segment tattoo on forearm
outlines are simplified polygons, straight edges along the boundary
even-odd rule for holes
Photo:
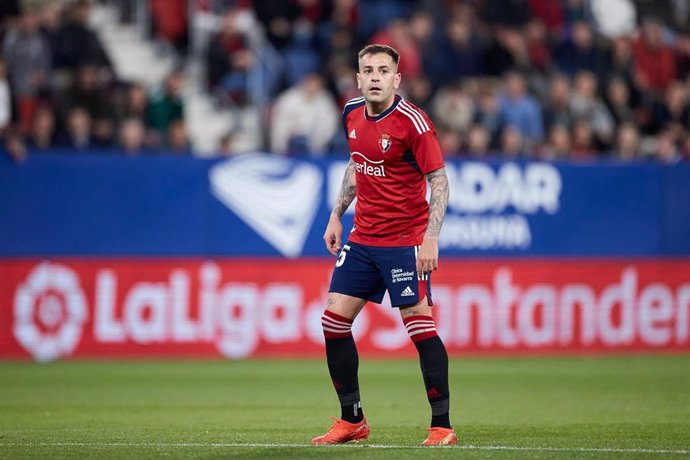
[[[333,210],[333,214],[336,214],[338,218],[342,217],[356,196],[356,180],[355,175],[354,162],[350,160],[346,169],[339,194],[335,202]]]
[[[427,226],[426,235],[434,237],[438,237],[440,233],[441,227],[444,219],[449,198],[449,191],[448,180],[444,167],[425,175],[431,186],[431,193],[429,207],[429,217]]]

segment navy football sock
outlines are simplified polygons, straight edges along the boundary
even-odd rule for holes
[[[352,321],[326,310],[322,318],[322,323],[324,330],[327,360],[330,375],[341,405],[341,419],[353,423],[357,423],[363,420],[358,382],[358,352],[350,330]]]
[[[410,335],[419,353],[420,365],[428,398],[432,411],[431,427],[438,427],[451,428],[449,416],[449,390],[448,367],[448,357],[446,349],[436,331],[432,316],[412,316],[403,320]]]

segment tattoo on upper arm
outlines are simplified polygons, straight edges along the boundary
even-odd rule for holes
[[[441,228],[445,215],[449,198],[449,191],[448,180],[444,167],[425,175],[431,186],[431,193],[429,207],[429,218],[427,226],[426,235],[437,237],[439,236]]]
[[[354,161],[350,159],[345,172],[340,191],[334,205],[333,211],[339,218],[342,217],[356,196],[356,179],[355,174]]]

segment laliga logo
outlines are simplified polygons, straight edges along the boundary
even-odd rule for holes
[[[321,171],[315,166],[306,162],[264,155],[250,154],[226,161],[212,168],[209,174],[212,192],[220,201],[240,217],[254,230],[286,257],[296,257],[300,255],[318,209],[323,179]]]
[[[18,342],[38,361],[49,361],[72,354],[82,336],[82,330],[87,314],[86,300],[77,276],[74,271],[62,265],[44,262],[31,271],[26,281],[17,288],[14,301],[15,309],[14,334]]]

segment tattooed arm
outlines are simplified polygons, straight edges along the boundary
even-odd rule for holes
[[[449,189],[447,176],[444,167],[425,175],[431,186],[431,193],[429,207],[429,219],[425,237],[429,236],[438,238],[445,215],[449,197]]]
[[[330,216],[328,224],[323,237],[328,251],[336,257],[341,248],[342,225],[340,219],[353,201],[356,195],[356,179],[355,174],[354,163],[351,159],[347,166],[339,193]]]
[[[438,268],[438,238],[445,215],[449,197],[448,179],[444,167],[425,175],[431,186],[431,193],[429,207],[429,216],[426,233],[418,254],[417,263],[417,271],[420,273],[432,272]]]

